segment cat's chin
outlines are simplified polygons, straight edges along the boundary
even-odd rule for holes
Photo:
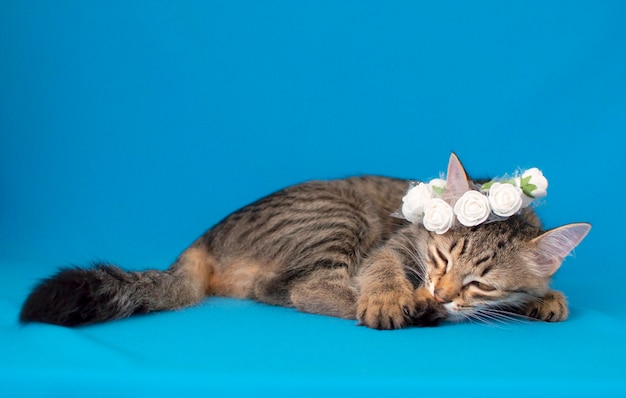
[[[460,313],[458,312],[448,312],[448,316],[446,319],[447,322],[451,322],[456,323],[461,322],[468,319],[468,316]]]
[[[453,302],[443,304],[443,306],[446,311],[448,315],[445,321],[454,322],[460,322],[466,320],[471,317],[472,311],[462,310]]]

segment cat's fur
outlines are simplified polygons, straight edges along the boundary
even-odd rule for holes
[[[91,268],[67,268],[36,286],[23,306],[19,319],[71,326],[107,321],[154,311],[174,309],[192,305],[211,295],[253,299],[270,304],[294,307],[302,311],[358,320],[362,324],[377,329],[392,329],[415,325],[434,325],[444,319],[483,318],[506,318],[514,314],[547,321],[563,321],[568,315],[565,297],[548,286],[550,278],[570,251],[583,239],[591,226],[584,223],[572,224],[544,232],[534,211],[528,209],[503,221],[482,224],[472,228],[460,227],[439,236],[421,227],[390,216],[399,206],[408,186],[405,180],[368,176],[329,181],[313,181],[290,187],[261,199],[231,214],[198,239],[165,271],[127,272],[112,265],[98,264]],[[456,156],[452,154],[448,172],[450,185],[455,178],[467,185],[467,177]]]

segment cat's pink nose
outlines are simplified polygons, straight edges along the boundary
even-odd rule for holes
[[[434,293],[434,297],[437,302],[442,303],[446,303],[451,301],[443,297],[439,294],[441,292],[435,291]]]

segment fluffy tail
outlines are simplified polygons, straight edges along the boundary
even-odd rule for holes
[[[167,271],[152,270],[137,272],[128,272],[109,264],[97,264],[90,268],[64,268],[55,275],[40,282],[29,295],[22,308],[20,315],[20,322],[42,322],[65,326],[76,326],[101,322],[128,317],[132,315],[179,308],[195,304],[202,300],[206,294],[206,284],[202,277],[203,272],[194,272],[207,264],[195,264],[185,261],[185,254]]]

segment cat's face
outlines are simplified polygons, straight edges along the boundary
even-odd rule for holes
[[[506,318],[511,310],[541,298],[549,291],[548,281],[559,268],[563,260],[589,232],[591,226],[586,223],[574,223],[543,232],[538,218],[531,208],[527,207],[506,219],[470,227],[453,228],[439,235],[422,229],[428,236],[426,240],[419,239],[414,245],[419,251],[425,265],[423,270],[425,286],[434,298],[444,306],[451,320],[474,318],[485,320]],[[449,161],[445,191],[440,198],[449,203],[455,203],[468,192],[476,189],[476,185],[468,176],[456,155],[452,154]],[[477,181],[480,185],[489,180]]]
[[[541,266],[538,262],[541,258],[538,251],[547,250],[536,241],[541,230],[514,217],[509,221],[485,224],[472,228],[461,228],[442,235],[430,234],[427,247],[425,285],[435,299],[443,304],[451,320],[461,320],[471,318],[487,320],[506,318],[510,309],[519,307],[538,297],[542,297],[549,289],[548,284],[550,277],[557,269],[558,265],[550,269]]]

